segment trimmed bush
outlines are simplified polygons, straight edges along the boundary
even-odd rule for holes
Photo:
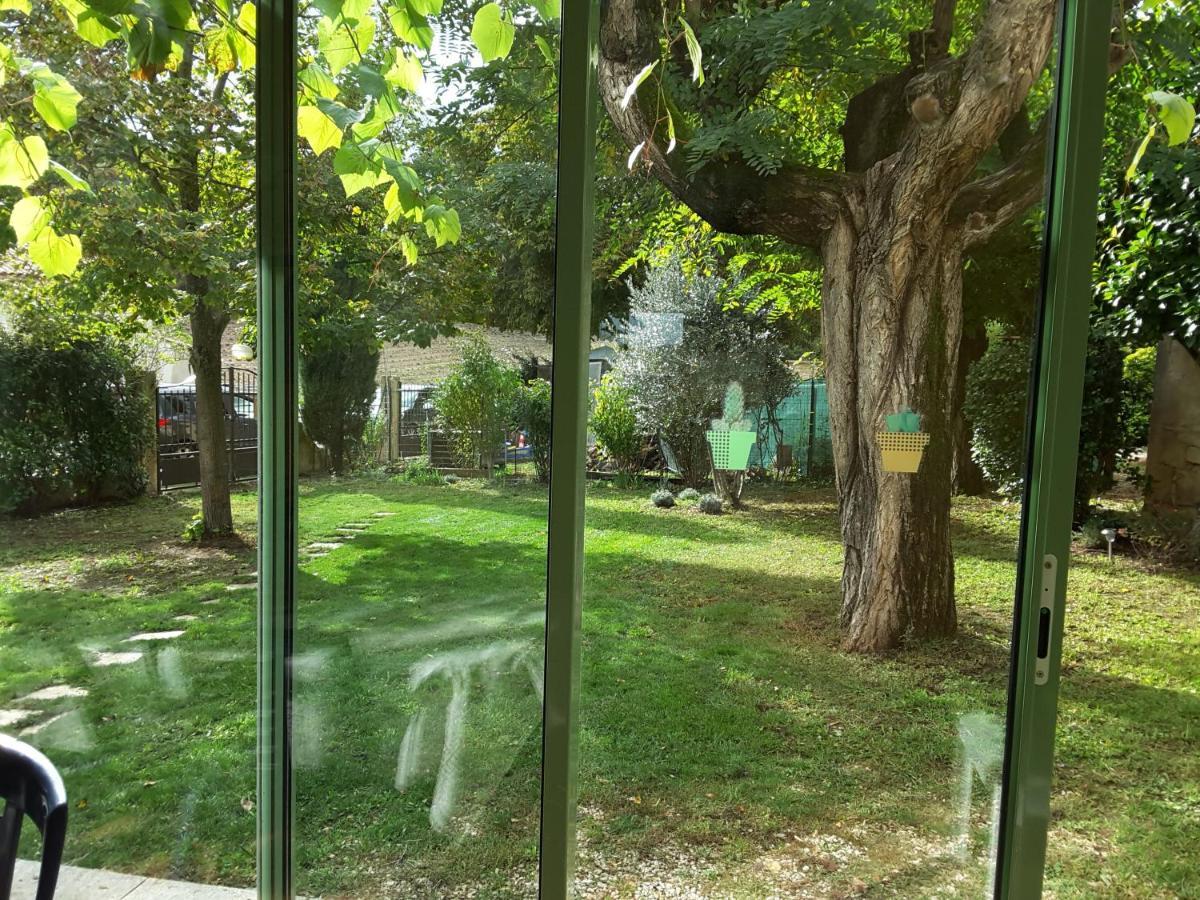
[[[677,499],[686,502],[693,502],[698,500],[701,496],[700,492],[694,488],[685,488],[678,494]]]
[[[518,427],[525,432],[530,445],[537,478],[539,482],[546,483],[549,479],[550,442],[551,436],[551,383],[544,379],[536,379],[526,384],[522,385],[516,396],[516,422]]]
[[[723,511],[723,504],[721,499],[714,494],[709,493],[700,496],[697,502],[697,507],[702,513],[710,515],[720,515]]]
[[[1135,350],[1123,359],[1123,403],[1126,432],[1126,445],[1128,449],[1135,450],[1147,446],[1150,417],[1150,411],[1153,398],[1157,347],[1146,347]]]
[[[596,439],[597,445],[621,472],[635,472],[639,470],[643,443],[641,433],[638,428],[630,391],[610,374],[604,376],[593,392],[593,406],[589,421],[589,426]]]
[[[379,344],[369,327],[357,321],[348,325],[336,320],[328,320],[313,328],[301,349],[299,371],[302,395],[301,417],[310,436],[327,449],[331,468],[337,475],[347,472],[353,463],[363,458],[368,440],[364,440],[371,418],[371,410],[376,394],[376,376],[379,360]]]
[[[456,453],[463,464],[484,469],[491,473],[495,455],[503,446],[507,434],[514,425],[522,384],[518,370],[495,359],[488,342],[478,335],[472,335],[463,345],[461,361],[433,392],[433,401],[441,427],[450,432]]]
[[[0,511],[28,513],[75,500],[92,502],[109,497],[131,497],[144,491],[146,476],[144,459],[152,441],[153,408],[149,394],[140,383],[129,352],[113,341],[100,339],[57,339],[0,332]]]
[[[675,496],[667,489],[655,491],[651,496],[651,501],[656,507],[663,508],[670,508],[675,506]]]

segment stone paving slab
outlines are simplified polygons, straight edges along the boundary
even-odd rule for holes
[[[167,880],[73,866],[63,866],[60,871],[55,900],[255,900],[255,891],[251,890]],[[39,863],[28,860],[17,860],[11,896],[12,900],[33,900],[39,873]]]

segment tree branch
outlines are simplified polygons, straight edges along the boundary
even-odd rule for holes
[[[644,67],[660,58],[662,0],[608,0],[602,7],[599,71],[600,96],[614,125],[630,149],[646,142],[640,160],[674,195],[715,228],[729,233],[777,235],[794,244],[818,248],[841,207],[843,196],[856,179],[852,176],[813,167],[785,166],[771,176],[757,173],[741,159],[712,160],[691,175],[680,150],[668,155],[656,97],[649,99],[645,89],[625,108],[621,107],[626,88]]]

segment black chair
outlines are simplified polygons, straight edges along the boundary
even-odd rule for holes
[[[0,734],[0,795],[5,801],[3,815],[0,819],[0,900],[8,900],[11,890],[23,818],[26,814],[32,819],[42,836],[42,854],[36,900],[51,900],[55,892],[66,835],[68,809],[65,786],[56,768],[42,753],[30,746],[6,735]]]

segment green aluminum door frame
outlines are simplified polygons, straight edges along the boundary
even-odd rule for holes
[[[1050,203],[1047,211],[1044,310],[1040,333],[1020,578],[1020,605],[1014,631],[1014,667],[996,896],[1023,900],[1040,895],[1046,844],[1061,634],[1090,294],[1110,9],[1109,0],[1064,0],[1060,21],[1060,55]],[[294,197],[295,148],[296,0],[258,0],[257,29],[258,308],[260,381],[257,835],[259,897],[292,898],[292,803],[290,743],[290,670],[297,564],[297,418]],[[568,0],[562,5],[551,478],[548,530],[545,689],[539,883],[543,900],[567,900],[572,877],[575,836],[587,394],[590,310],[593,160],[597,110],[595,79],[599,0]],[[1047,678],[1038,684],[1037,646],[1043,560],[1056,557]]]
[[[1091,269],[1095,248],[1112,0],[1064,0],[1060,7],[1058,68],[1043,264],[1043,305],[1037,343],[1018,582],[1019,588],[1014,634],[1005,774],[995,896],[1007,900],[1026,900],[1041,896],[1049,822],[1060,654],[1071,534],[1084,373],[1092,292]]]
[[[296,85],[297,32],[295,0],[257,0],[256,143],[258,275],[259,442],[258,601],[257,869],[258,895],[265,900],[289,900],[293,895],[291,857],[293,822],[290,743],[291,657],[297,569],[297,417],[295,237]]]
[[[599,0],[567,0],[562,5],[559,77],[559,118],[553,354],[552,418],[548,531],[542,781],[539,880],[541,900],[565,900],[569,896],[575,851],[576,783],[584,529],[584,493],[591,309],[594,155],[597,112],[596,70]]]

